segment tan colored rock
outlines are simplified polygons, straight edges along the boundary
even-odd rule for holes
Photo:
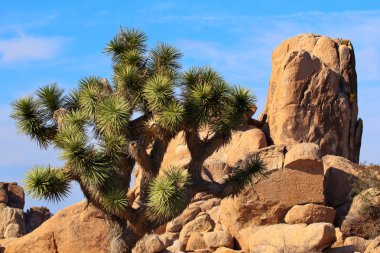
[[[157,253],[162,251],[172,244],[175,239],[178,238],[178,234],[167,233],[167,234],[158,235],[154,234],[145,235],[141,240],[140,239],[134,248],[133,247],[132,253]]]
[[[335,243],[330,247],[335,248],[336,248],[344,246],[344,241],[345,237],[344,236],[340,230],[340,228],[335,228],[336,236],[337,239]]]
[[[86,202],[82,201],[60,211],[32,232],[24,236],[1,244],[5,248],[4,253],[40,253],[55,252],[66,253],[85,253],[89,252],[94,253],[102,253],[109,252],[109,247],[107,237],[107,227],[102,213],[90,205],[86,209]]]
[[[287,211],[293,206],[298,204],[311,203],[321,204],[324,202],[323,185],[323,169],[319,162],[313,163],[317,167],[311,166],[302,167],[295,169],[283,168],[284,160],[286,159],[284,146],[273,146],[262,149],[252,153],[259,155],[267,165],[267,178],[260,180],[253,185],[248,187],[240,194],[236,197],[223,199],[220,206],[220,220],[225,230],[229,232],[236,237],[240,230],[250,226],[254,226],[279,223],[283,222]],[[293,157],[293,162],[297,163],[297,158]]]
[[[371,241],[370,240],[366,240],[363,238],[357,236],[353,236],[351,237],[347,237],[344,242],[344,246],[350,246],[350,245],[354,246],[355,250],[355,251],[364,252],[369,245]]]
[[[272,55],[272,71],[266,105],[263,113],[267,118],[263,130],[266,134],[268,145],[274,144],[278,145],[282,144],[289,145],[304,142],[313,142],[320,146],[322,154],[331,154],[345,157],[358,163],[360,149],[362,129],[362,120],[358,119],[357,90],[357,81],[355,67],[355,58],[352,46],[349,42],[345,43],[339,40],[313,34],[302,34],[282,42],[274,51]]]
[[[335,234],[335,229],[333,225],[328,223],[316,223],[306,226],[306,224],[297,224],[293,225],[283,224],[272,225],[260,228],[256,232],[251,235],[249,245],[249,252],[256,253],[256,252],[265,253],[290,252],[299,253],[320,251],[332,245],[336,239]]]
[[[364,253],[380,253],[380,236],[377,237],[373,240],[371,242],[368,246]]]
[[[4,238],[14,238],[19,237],[23,235],[25,231],[23,231],[23,227],[22,229],[19,224],[9,224],[6,228],[4,234]]]
[[[215,250],[220,247],[233,248],[233,237],[227,232],[223,231],[219,231],[217,232],[208,232],[203,234],[203,237],[208,249]]]
[[[191,221],[202,211],[200,207],[196,206],[192,208],[190,208],[190,207],[184,210],[184,212],[179,216],[168,223],[166,227],[166,231],[169,232],[178,232],[182,229],[185,224]]]
[[[321,159],[322,158],[320,152],[318,145],[311,143],[298,143],[300,144],[295,144],[287,148],[289,149],[286,155],[284,163],[284,167],[292,169],[309,168],[315,168],[319,171],[323,167]]]
[[[380,191],[375,190],[373,187],[369,189],[364,191],[355,197],[353,201],[350,209],[341,226],[342,233],[346,236],[359,236],[368,239],[376,237],[380,232],[380,223],[379,219],[380,209]]]
[[[13,237],[20,236],[26,233],[25,224],[25,217],[23,212],[21,209],[9,207],[4,207],[4,208],[0,210],[0,239],[5,238],[9,238]],[[17,225],[18,226],[13,226],[13,225]]]
[[[242,253],[242,251],[238,250],[234,250],[229,248],[223,247],[221,247],[214,251],[214,253]]]
[[[179,239],[184,246],[186,245],[191,234],[191,233],[200,232],[207,232],[212,231],[215,225],[214,221],[212,220],[211,219],[209,215],[205,213],[202,213],[193,220],[186,224],[183,228],[180,233]]]
[[[293,224],[304,223],[308,224],[315,223],[324,222],[329,223],[333,223],[335,218],[335,209],[321,205],[311,204],[304,205],[297,205],[292,207],[288,212],[285,217],[285,222],[289,224]]]
[[[195,232],[190,234],[186,247],[186,251],[193,251],[197,250],[208,249],[208,248],[204,239],[203,234],[202,234],[198,232]]]

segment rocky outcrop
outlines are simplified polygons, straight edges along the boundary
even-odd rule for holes
[[[272,55],[272,72],[266,104],[263,114],[267,119],[263,129],[266,134],[268,144],[287,145],[304,142],[309,142],[318,144],[323,155],[328,154],[343,156],[355,162],[359,161],[362,130],[362,120],[358,119],[357,90],[357,80],[355,68],[355,58],[353,48],[348,40],[335,39],[313,34],[303,34],[284,41],[275,49]]]
[[[4,206],[0,206],[0,239],[6,238],[10,238],[19,237],[25,234],[26,233],[25,222],[25,218],[22,209],[14,208],[3,205],[5,204],[0,204]]]
[[[85,253],[89,252],[96,253],[103,253],[108,252],[109,248],[107,237],[107,228],[103,214],[92,206],[87,206],[85,200],[74,205],[64,209],[59,212],[32,232],[20,238],[0,241],[1,246],[4,248],[4,253],[44,253],[55,252],[70,253],[68,252]]]

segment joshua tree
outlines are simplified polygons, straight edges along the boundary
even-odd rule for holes
[[[248,89],[229,85],[219,74],[210,68],[192,68],[185,72],[180,72],[180,62],[181,54],[175,47],[165,44],[158,44],[154,49],[147,51],[146,34],[134,29],[126,29],[121,31],[106,45],[105,52],[112,56],[113,64],[113,86],[104,78],[91,76],[80,80],[78,88],[67,94],[55,84],[45,86],[37,90],[34,96],[22,98],[14,102],[12,117],[16,120],[19,130],[34,139],[41,148],[53,147],[61,151],[61,157],[65,162],[63,167],[36,167],[28,172],[25,181],[27,192],[34,197],[52,201],[60,201],[70,193],[70,181],[78,182],[88,202],[105,213],[108,221],[111,249],[111,253],[130,252],[139,239],[180,214],[197,192],[205,192],[221,198],[236,195],[256,177],[262,176],[264,167],[262,161],[256,157],[248,157],[231,169],[229,175],[223,184],[204,179],[201,174],[203,163],[213,152],[230,141],[232,132],[248,122],[255,107],[255,98]],[[161,168],[161,163],[170,140],[178,134],[183,134],[191,155],[191,162],[184,168],[173,167]],[[138,207],[132,207],[127,196],[131,181],[131,175],[134,168],[138,168],[141,174],[140,193]],[[206,137],[201,137],[200,131],[207,131]]]

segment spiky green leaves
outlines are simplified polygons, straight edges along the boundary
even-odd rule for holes
[[[99,103],[97,107],[97,113],[96,117],[97,125],[97,129],[102,133],[108,132],[112,132],[116,134],[128,124],[131,114],[131,109],[129,103],[121,97],[113,96],[109,96]]]
[[[159,120],[159,125],[163,128],[171,132],[174,132],[179,129],[179,128],[183,122],[183,121],[185,114],[185,110],[182,104],[176,101],[173,101],[164,109],[160,115]]]
[[[127,52],[133,51],[137,51],[143,54],[146,50],[146,42],[147,38],[146,34],[141,31],[137,29],[122,29],[119,34],[114,37],[107,45],[104,52],[110,53],[115,61],[116,60],[119,59],[120,55]]]
[[[11,117],[15,119],[18,128],[21,132],[30,136],[34,140],[36,140],[39,146],[45,148],[49,145],[51,139],[55,132],[55,129],[51,126],[47,126],[46,121],[47,123],[48,119],[45,113],[41,108],[38,102],[31,97],[25,97],[27,98],[22,98],[14,102],[12,105],[13,113],[12,111]]]
[[[247,157],[244,161],[242,161],[225,182],[225,187],[222,195],[225,197],[228,196],[235,196],[239,194],[246,186],[253,183],[254,181],[265,177],[266,167],[262,159],[257,155]]]
[[[147,102],[150,110],[156,112],[161,110],[167,106],[174,98],[173,84],[171,79],[165,76],[161,75],[155,75],[147,81],[143,91],[143,95]]]
[[[108,190],[103,196],[101,200],[103,205],[108,212],[114,214],[119,215],[126,211],[129,205],[129,200],[127,196],[127,193],[122,189],[118,187],[114,186],[109,189]]]
[[[245,88],[235,86],[235,87],[231,88],[227,99],[227,103],[222,112],[220,118],[220,120],[216,122],[213,127],[218,131],[225,129],[234,129],[242,125],[246,119],[244,118],[244,114],[250,112],[252,107],[255,106],[255,102],[256,100],[255,96],[251,94],[250,90]]]
[[[148,212],[152,220],[166,221],[171,219],[175,217],[183,211],[186,207],[188,203],[187,189],[187,185],[189,181],[189,177],[188,172],[184,170],[176,167],[170,167],[161,175],[154,179],[150,185],[149,197],[147,207],[148,205]]]
[[[161,43],[156,46],[156,48],[151,51],[151,57],[149,63],[150,70],[154,73],[168,76],[174,78],[177,74],[178,70],[182,65],[178,62],[182,56],[181,52],[173,46],[166,44]]]
[[[58,88],[57,84],[54,83],[50,85],[47,85],[37,90],[36,94],[38,98],[39,103],[41,106],[41,111],[48,117],[53,117],[54,111],[60,109],[62,106],[63,108],[64,100],[63,94],[64,90]]]
[[[25,186],[28,194],[32,195],[32,197],[39,199],[44,199],[48,201],[57,202],[62,200],[67,197],[70,192],[70,179],[64,174],[62,170],[51,168],[40,167],[36,167],[28,172],[26,176],[25,182]]]
[[[79,103],[80,107],[87,115],[91,116],[95,116],[98,103],[111,92],[107,89],[110,88],[103,82],[101,78],[97,77],[87,77],[80,80],[79,85]]]

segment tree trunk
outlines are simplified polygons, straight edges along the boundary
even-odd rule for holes
[[[131,253],[138,240],[138,236],[136,236],[134,232],[130,229],[128,227],[127,223],[116,217],[109,217],[108,216],[107,221],[109,227],[108,230],[108,234],[110,245],[110,253]]]

